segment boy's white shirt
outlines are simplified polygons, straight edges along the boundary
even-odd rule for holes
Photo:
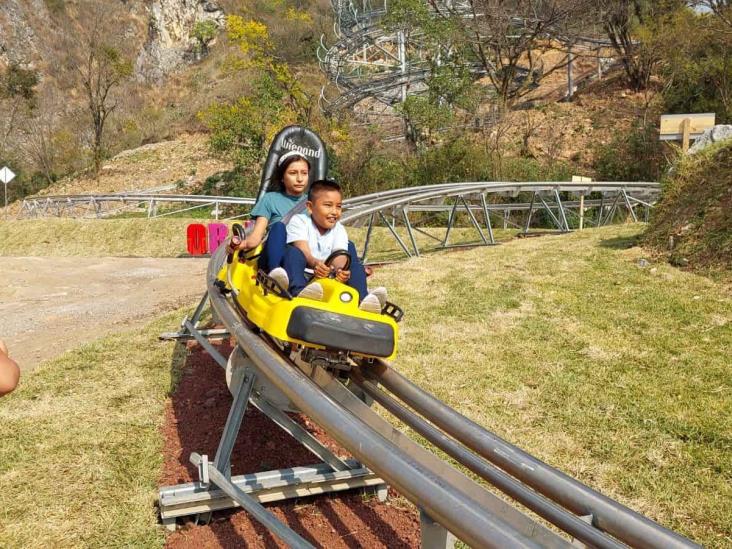
[[[348,237],[345,229],[339,221],[335,226],[322,235],[313,222],[311,216],[306,213],[293,216],[287,225],[287,244],[297,241],[307,241],[312,256],[324,262],[334,250],[348,250]]]

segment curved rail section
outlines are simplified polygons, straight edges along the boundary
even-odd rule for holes
[[[636,207],[649,208],[660,193],[659,183],[613,182],[575,183],[567,182],[473,182],[468,183],[449,183],[402,188],[349,198],[344,201],[344,223],[363,224],[368,216],[392,215],[392,220],[398,214],[418,212],[462,211],[500,216],[499,223],[528,230],[533,212],[543,208],[553,223],[561,230],[570,230],[570,225],[563,222],[568,215],[581,218],[575,211],[580,208],[597,209],[598,214],[592,222],[596,225],[610,223],[620,208],[626,208],[634,220]],[[255,203],[253,198],[221,196],[136,193],[56,195],[24,199],[18,217],[36,218],[53,216],[86,217],[108,217],[130,209],[137,211],[144,207],[149,218],[168,216],[200,208],[212,208],[212,214],[218,219],[224,206],[247,209]],[[523,216],[526,223],[521,226],[510,220],[512,212],[530,212]],[[510,197],[515,200],[500,202],[489,200],[489,196]],[[248,216],[246,211],[226,218],[233,219]],[[580,202],[567,200],[567,194],[579,196]],[[523,202],[517,198],[523,194],[530,201]],[[565,201],[557,197],[558,193],[565,193]],[[490,222],[483,222],[490,233]]]
[[[267,340],[246,325],[237,304],[220,290],[216,278],[227,252],[221,247],[210,260],[207,277],[208,297],[212,308],[239,345],[227,362],[195,329],[191,332],[230,374],[233,370],[232,359],[244,369],[235,392],[235,399],[215,461],[209,464],[207,457],[193,454],[192,460],[199,468],[201,480],[198,484],[161,489],[161,507],[183,497],[188,503],[212,499],[212,491],[222,491],[231,499],[219,508],[241,505],[291,546],[309,545],[266,512],[256,500],[237,486],[243,482],[230,476],[229,458],[248,400],[260,408],[265,399],[288,403],[288,407],[307,415],[357,459],[358,464],[338,459],[320,467],[321,476],[353,473],[350,465],[373,472],[419,506],[423,525],[427,523],[452,533],[473,547],[570,547],[570,541],[494,495],[483,483],[474,481],[391,426],[366,404],[372,398],[483,479],[581,542],[595,547],[618,548],[623,546],[668,548],[697,547],[693,543],[567,476],[479,426],[407,380],[382,361],[358,364],[346,381],[319,367],[300,362],[294,363]],[[423,528],[423,536],[435,529]],[[206,301],[205,295],[196,314]],[[380,383],[390,394],[377,387]]]
[[[168,216],[201,208],[213,208],[212,213],[217,220],[223,205],[253,206],[255,198],[248,198],[224,196],[166,194],[152,193],[110,193],[104,194],[54,195],[24,198],[18,216],[31,218],[55,216],[62,217],[103,218],[131,211],[139,211],[144,208],[149,218]],[[158,212],[159,206],[169,206],[163,213]]]
[[[474,182],[423,186],[386,191],[351,199],[345,202],[347,209],[342,219],[343,224],[364,224],[368,227],[361,257],[366,261],[373,228],[380,224],[386,227],[406,256],[420,255],[416,232],[437,241],[437,248],[450,248],[449,239],[460,213],[465,213],[480,240],[458,245],[491,245],[496,243],[490,216],[500,216],[497,221],[507,229],[509,224],[526,234],[530,232],[532,221],[536,224],[539,212],[543,215],[542,222],[552,224],[559,232],[569,232],[574,227],[582,228],[586,223],[599,226],[611,223],[623,208],[634,222],[640,218],[635,209],[640,207],[646,219],[649,209],[660,193],[660,184],[650,182]],[[419,223],[434,224],[429,215],[436,212],[447,212],[444,235],[440,237],[419,227]],[[530,197],[530,201],[511,204],[502,204],[488,201],[488,195],[497,196]],[[510,213],[517,210],[523,213],[522,226],[510,221]],[[576,195],[580,200],[566,201],[567,196]],[[398,224],[404,227],[400,235]],[[584,199],[593,196],[599,197],[589,200]],[[412,248],[405,242],[407,237]]]

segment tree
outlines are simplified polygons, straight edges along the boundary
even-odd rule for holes
[[[496,91],[499,101],[503,107],[509,106],[532,89],[541,79],[564,64],[559,64],[545,72],[539,56],[550,44],[550,40],[569,28],[571,19],[586,13],[587,2],[583,0],[471,0],[446,6],[436,0],[429,0],[434,10],[440,17],[449,19],[456,30],[455,37],[465,49],[471,53],[472,60],[484,71]]]
[[[250,86],[249,92],[230,104],[215,103],[199,113],[199,119],[211,130],[210,145],[214,152],[233,161],[238,172],[255,176],[266,151],[267,143],[282,126],[294,123],[310,125],[312,110],[312,99],[288,65],[276,55],[276,49],[271,40],[268,27],[261,22],[231,15],[227,17],[227,35],[230,43],[237,47],[237,55],[229,60],[229,71],[245,74]],[[240,193],[253,190],[236,187],[228,190]]]
[[[77,67],[81,82],[86,98],[92,124],[93,136],[92,153],[93,157],[94,173],[98,174],[105,155],[104,131],[108,118],[117,107],[117,103],[111,92],[132,74],[132,66],[131,62],[123,58],[119,50],[105,42],[99,32],[94,32],[86,45],[87,51],[84,62]]]
[[[708,13],[698,14],[688,11],[678,17],[675,28],[671,29],[674,47],[666,48],[660,72],[666,83],[663,94],[666,106],[669,112],[683,113],[692,112],[716,112],[718,123],[732,123],[732,33],[725,31],[727,24],[720,18]]]
[[[79,13],[72,19],[68,19],[69,25],[75,25],[67,35],[67,42],[64,49],[68,52],[67,63],[71,73],[76,75],[77,84],[81,89],[89,116],[91,135],[91,152],[94,174],[98,175],[106,153],[105,129],[109,118],[118,107],[118,91],[124,81],[132,75],[133,67],[124,50],[126,45],[118,30],[113,28],[120,8],[86,0],[81,2],[76,8]]]
[[[466,53],[460,50],[461,46],[453,37],[455,30],[453,22],[449,17],[436,17],[430,5],[421,0],[394,0],[388,5],[388,10],[381,22],[385,29],[396,34],[399,53],[406,63],[407,70],[428,68],[429,73],[423,82],[426,88],[417,95],[409,95],[395,108],[404,118],[407,139],[417,146],[429,142],[433,133],[450,125],[456,117],[459,109],[472,112],[476,105],[472,100],[473,84],[478,76],[469,68]],[[404,90],[408,89],[410,83],[404,83]]]
[[[693,2],[693,5],[708,9],[713,13],[728,27],[732,28],[732,0],[697,0]]]
[[[24,69],[16,63],[11,63],[0,77],[0,102],[7,104],[7,108],[1,109],[6,113],[3,119],[2,141],[0,143],[0,155],[5,154],[9,137],[15,128],[18,117],[24,109],[30,113],[36,106],[36,89],[39,79],[36,71],[29,69]]]
[[[686,3],[682,0],[599,0],[597,6],[605,30],[614,48],[621,59],[631,88],[637,91],[648,88],[652,74],[662,59],[667,44],[658,38],[664,38],[663,27],[668,25],[675,15],[681,10],[686,9]]]

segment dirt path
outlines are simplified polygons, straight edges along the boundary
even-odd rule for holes
[[[57,257],[0,257],[0,337],[6,341],[11,353],[25,371],[35,368],[39,363],[59,355],[69,349],[122,329],[142,324],[160,313],[189,303],[194,305],[205,290],[204,278],[208,259],[104,258]]]

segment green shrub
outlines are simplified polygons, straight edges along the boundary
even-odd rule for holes
[[[663,143],[659,141],[656,128],[651,123],[644,125],[637,123],[626,133],[619,133],[609,144],[598,147],[595,156],[595,167],[597,174],[597,179],[603,181],[658,181],[667,168],[667,161],[663,153]]]

